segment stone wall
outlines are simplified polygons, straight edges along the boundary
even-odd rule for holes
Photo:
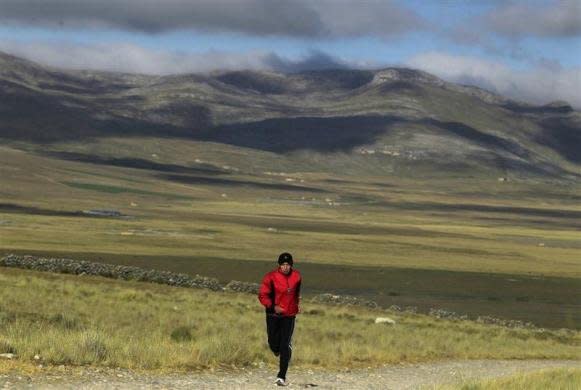
[[[362,306],[370,308],[380,308],[376,302],[359,298],[357,297],[345,295],[338,295],[326,293],[315,296],[311,299],[312,302],[327,304],[344,305],[349,305]]]
[[[254,294],[258,294],[260,285],[256,283],[251,283],[232,280],[224,288],[225,290],[230,291],[245,293]]]
[[[47,258],[32,256],[22,256],[10,254],[0,259],[0,266],[12,267],[40,271],[81,275],[91,275],[117,279],[143,281],[182,287],[209,289],[215,291],[222,291],[222,287],[217,279],[198,275],[192,276],[186,274],[148,269],[144,269],[132,266],[116,265],[77,260],[57,258]]]

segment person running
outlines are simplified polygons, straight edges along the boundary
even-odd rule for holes
[[[300,289],[302,280],[299,272],[293,268],[293,258],[291,253],[281,253],[278,259],[278,267],[264,276],[259,291],[258,298],[260,302],[266,309],[266,324],[268,340],[268,344],[275,356],[280,356],[279,369],[275,383],[280,386],[286,386],[286,375],[292,352],[292,338],[295,322],[295,317],[299,312]]]

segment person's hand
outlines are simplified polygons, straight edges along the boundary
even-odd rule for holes
[[[302,310],[300,306],[298,307],[298,311],[296,312],[301,313],[302,311]]]
[[[275,313],[279,314],[283,313],[283,309],[278,305],[275,305],[274,309]]]

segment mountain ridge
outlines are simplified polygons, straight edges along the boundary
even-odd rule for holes
[[[337,73],[343,75],[351,73],[370,74],[369,82],[375,84],[384,81],[413,81],[442,86],[464,92],[472,91],[473,94],[488,102],[497,102],[534,107],[567,107],[567,111],[577,111],[568,102],[561,100],[553,101],[540,105],[505,97],[497,93],[478,86],[449,82],[427,72],[417,69],[402,67],[390,67],[374,69],[347,69],[343,68],[319,70],[310,70],[294,72],[284,72],[268,70],[255,70],[213,71],[201,73],[191,72],[167,75],[159,75],[83,69],[65,69],[41,64],[37,62],[0,51],[0,65],[6,66],[6,62],[10,61],[26,67],[44,71],[53,74],[66,74],[81,77],[105,77],[120,78],[124,77],[136,80],[147,79],[151,82],[162,80],[181,79],[181,78],[196,79],[201,82],[213,79],[224,81],[225,84],[229,84],[226,79],[239,75],[255,75],[264,76],[269,75],[279,79],[288,76],[317,76]]]
[[[404,165],[415,166],[419,160],[441,166],[464,164],[467,172],[481,164],[501,171],[510,170],[548,175],[581,174],[581,113],[562,101],[538,106],[512,100],[481,88],[450,83],[423,71],[404,68],[387,68],[375,71],[341,69],[288,73],[244,71],[156,76],[94,71],[58,70],[0,52],[0,138],[35,144],[116,136],[127,137],[145,136],[182,138],[203,142],[215,142],[241,148],[277,153],[343,153],[350,156],[382,157],[386,166],[402,165],[402,155],[412,155]]]

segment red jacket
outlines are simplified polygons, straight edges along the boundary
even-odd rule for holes
[[[292,269],[288,275],[283,274],[278,268],[266,274],[263,279],[259,292],[258,298],[261,303],[266,309],[268,313],[274,313],[274,306],[278,305],[282,310],[281,316],[294,316],[298,313],[299,307],[301,276],[297,270]]]

